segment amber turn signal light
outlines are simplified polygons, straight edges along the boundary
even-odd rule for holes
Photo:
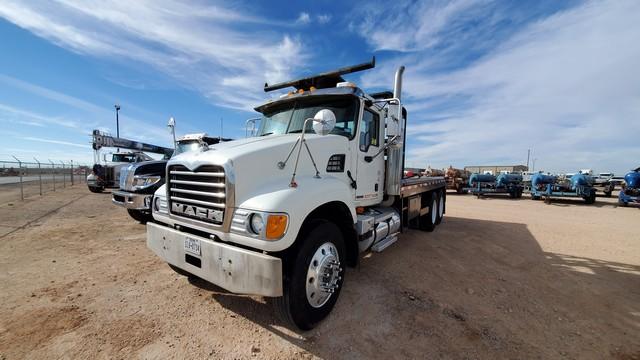
[[[266,239],[271,240],[276,240],[281,238],[284,234],[286,230],[287,226],[288,219],[287,215],[269,215],[268,217],[266,229]]]

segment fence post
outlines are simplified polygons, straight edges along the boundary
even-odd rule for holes
[[[19,159],[12,155],[13,158],[18,162],[19,166],[19,178],[20,184],[21,200],[24,200],[23,178],[21,163],[23,163]]]
[[[53,162],[49,159],[48,159],[51,164],[52,168],[53,180],[53,190],[55,193],[56,188],[55,173],[55,166]]]
[[[70,176],[71,178],[71,186],[75,185],[74,184],[74,173],[73,164],[73,160],[70,160],[71,168]]]
[[[41,197],[43,195],[42,188],[42,172],[41,165],[37,158],[34,157],[34,160],[37,162],[39,171],[39,191]]]
[[[62,165],[63,182],[63,188],[66,188],[66,176],[64,163],[61,160],[60,162]]]

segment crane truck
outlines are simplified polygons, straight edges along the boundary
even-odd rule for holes
[[[149,152],[164,155],[165,160],[169,158],[173,152],[173,149],[112,136],[99,130],[93,130],[92,135],[92,147],[94,151],[95,164],[93,166],[91,174],[87,176],[87,185],[90,191],[98,193],[103,191],[106,188],[119,188],[120,172],[122,168],[132,163],[136,163],[155,160],[144,152]],[[133,151],[119,152],[113,153],[110,162],[104,158],[104,165],[100,164],[99,152],[103,147],[128,149]]]
[[[262,116],[256,136],[214,145],[203,151],[180,154],[168,161],[166,183],[154,194],[153,217],[157,222],[147,223],[147,246],[178,273],[203,279],[233,293],[258,295],[270,298],[284,318],[302,330],[310,329],[327,316],[335,305],[345,281],[346,269],[357,265],[363,252],[380,252],[400,239],[403,231],[410,227],[432,232],[442,220],[447,206],[444,177],[422,176],[403,178],[407,113],[402,103],[401,90],[404,67],[400,67],[395,74],[394,90],[368,94],[354,83],[345,81],[342,75],[373,68],[376,62],[374,57],[370,62],[274,85],[265,84],[265,92],[294,87],[292,91],[255,108]]]
[[[119,190],[112,191],[112,204],[126,208],[128,213],[133,219],[142,223],[152,220],[151,209],[153,194],[160,186],[164,184],[165,176],[165,170],[168,159],[154,160],[133,163],[120,169],[119,180]],[[219,137],[212,137],[204,133],[197,133],[195,134],[188,134],[180,137],[176,140],[175,149],[172,156],[185,152],[198,150],[207,146],[230,140]]]

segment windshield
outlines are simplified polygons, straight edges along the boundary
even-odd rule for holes
[[[263,115],[257,136],[266,136],[274,134],[301,133],[305,119],[313,118],[316,113],[323,109],[329,109],[336,115],[336,124],[331,134],[341,135],[352,139],[355,133],[358,102],[356,98],[352,97],[329,98],[325,97],[321,98],[308,98],[287,102],[272,109],[267,110]],[[313,133],[312,126],[312,122],[308,122],[305,133]]]
[[[197,141],[191,141],[193,142],[179,143],[177,144],[174,152],[173,156],[177,155],[181,153],[197,150],[201,149],[202,147],[201,143]]]
[[[128,162],[130,163],[135,162],[136,157],[135,156],[134,154],[113,154],[112,158],[112,162]]]

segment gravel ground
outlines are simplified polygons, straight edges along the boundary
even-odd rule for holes
[[[364,256],[358,269],[348,269],[344,290],[331,316],[314,330],[302,333],[288,328],[273,316],[270,303],[261,298],[233,295],[206,283],[177,275],[145,247],[145,227],[128,218],[125,211],[110,204],[110,194],[92,194],[83,185],[0,207],[0,359],[101,358],[368,358],[499,358],[640,359],[640,237],[637,232],[639,208],[617,208],[614,198],[599,198],[594,206],[585,206],[579,201],[556,201],[549,206],[539,201],[449,195],[446,218],[433,234],[410,230],[383,253]]]

